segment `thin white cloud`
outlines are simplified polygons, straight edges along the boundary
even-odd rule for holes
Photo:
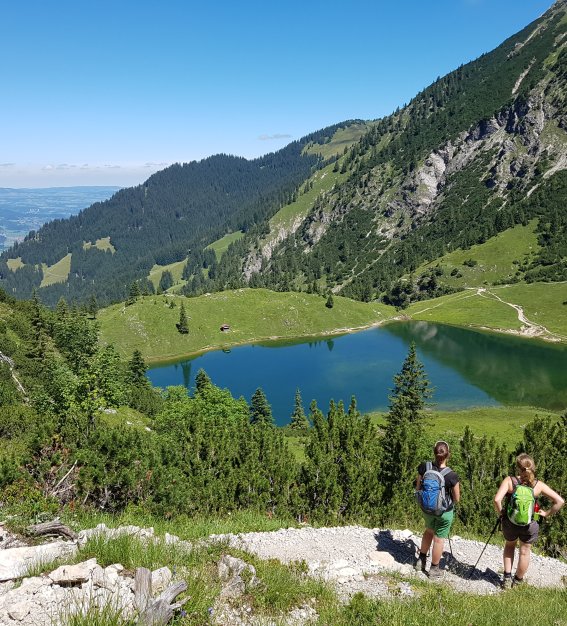
[[[157,163],[155,162],[146,162],[143,167],[153,169],[159,169],[167,167],[170,164],[166,162]]]
[[[0,168],[11,168],[15,166],[15,163],[0,163]]]
[[[261,135],[257,138],[262,141],[269,141],[273,140],[288,139],[292,137],[290,136],[292,135],[288,134],[277,133],[272,135],[264,134]]]

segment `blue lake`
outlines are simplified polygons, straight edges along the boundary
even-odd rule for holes
[[[154,367],[148,371],[148,376],[154,386],[184,385],[191,390],[194,386],[194,378],[200,368],[204,369],[216,385],[230,390],[234,397],[244,396],[248,402],[258,386],[264,390],[278,425],[288,424],[293,407],[295,391],[300,388],[305,409],[314,398],[322,410],[326,410],[331,399],[348,404],[353,394],[362,412],[386,410],[394,376],[401,368],[411,342],[415,342],[418,355],[435,390],[432,401],[439,409],[456,409],[476,406],[527,405],[556,410],[567,408],[567,349],[538,342],[423,322],[405,322],[346,335],[309,341],[279,342],[236,347],[228,351],[209,352],[177,363]]]

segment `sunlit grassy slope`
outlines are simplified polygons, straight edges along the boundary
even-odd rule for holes
[[[42,264],[43,272],[43,278],[40,287],[45,287],[55,283],[64,282],[68,279],[71,265],[71,253],[69,253],[58,262],[51,266],[47,266],[46,264]]]
[[[89,242],[84,242],[82,248],[86,250],[92,247],[94,247],[102,251],[110,250],[113,254],[116,250],[112,244],[110,240],[110,235],[108,237],[97,239],[95,243]]]
[[[181,281],[184,267],[188,259],[182,259],[184,260],[165,265],[160,265],[156,264],[152,267],[148,276],[149,280],[153,283],[155,289],[157,290],[162,273],[167,270],[171,272],[174,282],[177,283]]]
[[[20,268],[25,266],[26,265],[22,262],[21,257],[17,257],[16,259],[7,259],[6,263],[7,263],[8,267],[11,271],[15,271]]]
[[[453,287],[474,287],[501,282],[511,281],[518,270],[518,265],[535,254],[539,249],[535,232],[537,220],[533,220],[526,226],[518,225],[501,233],[482,244],[476,245],[467,250],[458,249],[430,263],[423,265],[417,270],[418,274],[429,268],[439,265],[444,271],[440,281]],[[464,261],[476,261],[475,265],[467,266]],[[451,275],[456,270],[457,274]]]
[[[244,236],[244,232],[238,231],[226,235],[220,239],[212,243],[205,248],[214,250],[217,260],[219,260],[226,251],[230,245],[232,243],[240,239]]]
[[[342,128],[335,132],[330,142],[325,144],[311,144],[304,149],[304,153],[313,154],[321,154],[324,159],[328,159],[334,156],[342,155],[345,148],[348,148],[361,138],[369,129],[371,125],[364,123],[354,124],[346,128]]]
[[[99,312],[98,318],[101,325],[101,341],[114,344],[123,355],[129,357],[135,349],[139,349],[148,361],[175,359],[206,349],[278,338],[292,338],[362,327],[392,319],[397,313],[393,308],[378,303],[366,304],[339,297],[334,297],[334,306],[330,309],[325,306],[326,298],[304,293],[277,293],[262,289],[244,289],[189,298],[174,296],[149,296],[140,298],[132,306],[114,305]],[[180,335],[176,329],[182,301],[187,312],[189,327],[188,335]],[[232,328],[226,333],[220,332],[220,325],[227,323]]]
[[[567,305],[563,304],[567,299],[567,283],[541,283],[527,284],[519,283],[514,285],[504,286],[485,287],[478,289],[470,289],[436,299],[419,302],[410,306],[405,312],[413,319],[497,330],[509,330],[519,332],[523,326],[527,337],[530,333],[518,318],[518,311],[510,305],[514,304],[523,308],[524,313],[530,322],[541,326],[549,332],[542,332],[543,337],[558,341],[567,341]]]
[[[468,425],[475,435],[493,437],[500,442],[504,442],[511,451],[522,439],[525,426],[536,417],[541,417],[550,415],[557,416],[555,413],[538,408],[526,407],[478,407],[463,410],[431,411],[429,417],[431,424],[430,431],[433,438],[459,439]],[[371,413],[372,420],[379,425],[385,425],[385,413]]]

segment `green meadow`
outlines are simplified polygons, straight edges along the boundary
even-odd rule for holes
[[[215,253],[218,262],[221,258],[231,244],[237,241],[243,237],[244,233],[240,231],[236,231],[228,234],[216,241],[207,246],[206,249],[212,249]]]
[[[519,283],[514,285],[496,286],[469,289],[435,299],[414,303],[405,312],[411,319],[443,323],[466,327],[473,327],[499,331],[506,331],[527,336],[534,336],[518,318],[518,311],[510,305],[516,305],[522,307],[524,314],[531,323],[542,327],[540,337],[554,341],[567,342],[567,302],[567,283],[537,283],[531,284]],[[524,330],[521,334],[522,325]]]
[[[535,232],[538,220],[533,220],[526,226],[518,225],[503,232],[493,237],[485,243],[473,246],[467,250],[457,249],[432,262],[420,266],[416,272],[418,274],[433,267],[440,266],[444,271],[441,282],[455,288],[480,287],[493,284],[499,282],[512,281],[518,269],[519,264],[531,258],[539,249]],[[465,261],[472,261],[476,264],[465,265]]]
[[[279,293],[261,289],[242,289],[234,291],[206,294],[195,298],[167,295],[141,297],[132,305],[117,304],[100,311],[98,316],[102,343],[112,343],[123,356],[129,358],[135,349],[139,349],[148,362],[173,360],[206,350],[281,338],[294,338],[346,332],[391,320],[397,315],[394,308],[378,303],[367,304],[335,296],[333,309],[325,307],[326,298],[304,293]],[[189,333],[183,336],[176,330],[182,302],[188,317]],[[230,331],[222,333],[219,328],[224,324],[230,325]]]
[[[71,253],[68,254],[52,266],[47,266],[46,264],[42,264],[43,274],[43,278],[39,287],[45,287],[57,283],[67,281],[69,275],[71,264]]]
[[[157,290],[161,276],[164,271],[170,271],[172,275],[175,284],[174,287],[182,282],[182,278],[183,270],[188,259],[184,259],[181,261],[175,262],[165,265],[160,265],[156,264],[152,267],[148,276],[149,280],[153,283],[155,289]]]

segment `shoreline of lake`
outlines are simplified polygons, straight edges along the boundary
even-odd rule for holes
[[[409,316],[403,314],[395,317],[356,327],[347,327],[294,336],[275,335],[228,343],[209,345],[197,350],[169,357],[147,358],[145,362],[153,368],[165,366],[192,359],[213,351],[224,351],[243,346],[252,345],[260,345],[264,343],[291,342],[302,342],[314,338],[337,337],[397,323],[418,322],[423,320],[416,320]],[[523,341],[531,343],[541,343],[547,347],[554,347],[567,350],[567,342],[544,336],[537,336],[523,333],[519,330],[502,328],[498,329],[472,324],[465,325],[442,322],[433,322],[439,325],[482,333],[508,336]]]
[[[415,343],[419,356],[436,391],[434,401],[440,410],[458,410],[476,406],[515,405],[539,406],[543,409],[562,411],[567,405],[567,391],[562,383],[562,372],[567,369],[567,351],[563,345],[540,341],[521,341],[517,336],[444,324],[408,320],[404,322],[374,324],[369,327],[349,331],[344,328],[338,333],[327,332],[295,339],[287,337],[261,340],[203,352],[185,359],[174,359],[166,363],[152,364],[148,372],[152,384],[162,388],[180,384],[191,390],[197,370],[204,369],[216,385],[229,389],[234,396],[250,398],[258,387],[262,388],[273,407],[279,423],[284,423],[292,409],[293,395],[298,387],[307,406],[312,399],[324,408],[331,399],[348,403],[354,394],[362,412],[382,411],[387,405],[394,375],[398,372],[411,343]]]

